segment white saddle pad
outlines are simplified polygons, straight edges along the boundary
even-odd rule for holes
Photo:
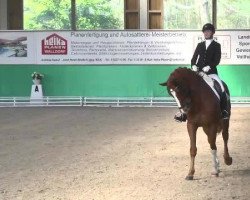
[[[219,100],[220,100],[220,95],[218,93],[214,88],[214,84],[213,79],[203,72],[201,72],[203,71],[199,72],[199,74],[210,87],[213,91]]]

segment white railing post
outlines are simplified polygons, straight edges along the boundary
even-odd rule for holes
[[[87,99],[86,98],[88,97],[84,97],[84,106],[86,106],[86,103]]]
[[[81,95],[80,97],[80,105],[82,108],[83,104],[83,99]]]
[[[117,102],[117,107],[119,107],[119,105],[120,99],[118,97]]]

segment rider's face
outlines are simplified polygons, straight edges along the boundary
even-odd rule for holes
[[[213,37],[213,32],[210,30],[206,30],[203,32],[205,39],[212,39]]]

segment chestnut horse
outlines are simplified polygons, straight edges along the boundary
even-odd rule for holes
[[[219,162],[217,156],[216,138],[217,134],[222,131],[222,135],[224,142],[224,160],[225,164],[230,165],[232,164],[232,159],[229,154],[227,145],[229,136],[228,130],[229,128],[229,119],[222,119],[220,105],[220,101],[213,91],[203,79],[200,75],[190,69],[186,68],[178,68],[170,74],[168,79],[165,83],[161,83],[162,86],[167,86],[168,91],[170,95],[174,97],[178,105],[179,109],[183,112],[187,114],[187,128],[190,139],[190,150],[191,162],[189,172],[185,179],[192,180],[195,172],[194,162],[195,164],[195,157],[197,153],[196,140],[196,133],[198,128],[202,127],[208,138],[208,141],[210,145],[212,156],[213,166],[212,175],[217,176],[219,175]],[[231,115],[231,109],[230,98],[228,98],[228,111]],[[225,89],[229,97],[228,88],[224,82]]]

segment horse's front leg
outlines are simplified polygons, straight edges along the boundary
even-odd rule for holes
[[[211,149],[212,159],[213,166],[211,174],[214,176],[218,176],[220,171],[219,168],[219,160],[217,154],[217,149]]]
[[[190,139],[190,153],[191,159],[189,172],[187,176],[186,175],[186,180],[193,180],[193,178],[195,171],[195,166],[194,168],[195,161],[195,157],[197,153],[196,140],[196,132],[198,128],[197,126],[188,122],[187,124],[187,128]]]
[[[217,135],[217,127],[213,125],[211,125],[207,127],[203,127],[204,132],[207,134],[209,144],[210,144],[212,159],[212,170],[211,174],[214,176],[218,176],[220,171],[219,168],[219,161],[217,155],[216,137]]]

